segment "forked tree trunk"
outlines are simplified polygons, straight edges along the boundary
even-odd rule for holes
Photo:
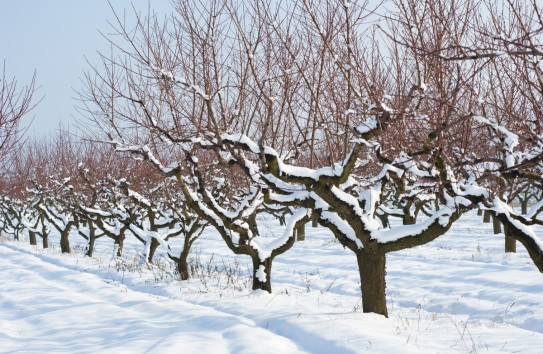
[[[183,249],[180,253],[179,257],[175,257],[169,254],[168,253],[169,258],[173,260],[176,263],[179,274],[180,280],[183,281],[190,279],[190,275],[188,262],[188,258],[192,242],[190,243],[191,235],[185,235]]]
[[[504,223],[505,243],[505,252],[508,253],[516,253],[516,240],[512,237],[510,229]]]
[[[491,216],[490,212],[485,210],[484,213],[483,219],[483,223],[490,223],[490,220]]]
[[[272,293],[271,282],[272,258],[267,258],[264,260],[260,260],[257,255],[252,256],[253,268],[253,281],[252,290],[263,290]]]
[[[373,312],[388,317],[388,313],[386,303],[386,286],[385,279],[386,257],[384,253],[379,252],[370,249],[366,251],[362,250],[356,253],[358,266],[360,275],[362,298],[363,312],[368,313]]]
[[[29,231],[29,239],[30,245],[37,245],[37,243],[36,232],[32,231]]]
[[[179,256],[180,257],[174,257],[170,255],[169,254],[170,259],[171,259],[176,263],[179,274],[180,280],[183,281],[190,279],[190,275],[188,262],[188,258],[190,251],[190,246],[188,247],[184,247]]]
[[[71,253],[71,250],[69,240],[69,233],[70,229],[69,228],[61,232],[60,237],[61,235],[60,242],[61,252],[64,253]]]

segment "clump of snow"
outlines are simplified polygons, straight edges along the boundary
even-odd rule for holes
[[[256,277],[260,282],[265,283],[267,280],[267,276],[265,271],[265,267],[262,265],[260,265],[255,274]]]

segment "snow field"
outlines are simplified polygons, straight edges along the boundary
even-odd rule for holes
[[[129,236],[122,263],[111,258],[112,240],[100,239],[97,243],[96,256],[91,259],[82,256],[84,240],[75,234],[71,237],[74,253],[60,256],[55,235],[51,236],[49,251],[27,245],[26,241],[0,243],[0,271],[3,286],[0,297],[0,352],[133,352],[296,353],[466,353],[539,353],[543,344],[543,279],[520,244],[516,254],[503,254],[503,234],[493,236],[491,225],[481,223],[482,218],[471,212],[455,224],[450,232],[427,245],[390,254],[387,258],[387,296],[389,318],[361,312],[359,280],[355,257],[350,251],[342,248],[324,228],[306,228],[306,241],[297,243],[292,249],[274,260],[272,272],[273,294],[250,291],[250,258],[233,256],[213,230],[208,228],[193,247],[191,263],[195,269],[195,278],[185,282],[176,281],[173,266],[160,248],[154,266],[140,265],[138,254],[144,247]],[[280,227],[269,217],[259,219],[262,237],[281,235]],[[181,243],[172,241],[173,252]]]

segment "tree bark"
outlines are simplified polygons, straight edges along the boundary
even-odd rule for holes
[[[482,209],[478,208],[477,213],[478,216],[482,216],[483,214],[483,213]]]
[[[188,258],[189,252],[183,252],[185,251],[181,252],[180,256],[177,262],[177,266],[180,277],[180,280],[184,281],[190,279],[189,267],[188,262]]]
[[[175,257],[169,254],[168,253],[169,258],[173,260],[176,263],[179,274],[180,280],[183,281],[190,279],[190,274],[189,269],[188,258],[192,242],[190,241],[191,237],[191,233],[190,235],[185,235],[184,246],[183,244],[183,249],[180,253],[179,257]]]
[[[314,218],[312,221],[312,226],[313,228],[317,228],[318,226],[318,219]]]
[[[94,247],[95,241],[95,237],[90,237],[88,241],[86,256],[91,257],[93,256]]]
[[[272,258],[267,258],[261,261],[256,254],[255,256],[252,256],[253,268],[253,281],[252,290],[263,290],[272,293],[271,282]],[[260,276],[258,276],[263,269],[264,273]],[[262,281],[262,276],[265,277],[265,281]]]
[[[154,238],[152,238],[147,261],[152,264],[153,262],[154,255],[156,250],[160,244],[158,240]]]
[[[493,216],[492,218],[493,224],[493,230],[494,234],[498,234],[502,232],[501,223],[498,218],[497,218]]]
[[[485,210],[484,213],[483,219],[483,223],[490,223],[490,220],[491,216],[490,212]]]
[[[125,233],[127,229],[123,227],[120,231],[119,235],[115,238],[115,243],[118,247],[117,248],[117,252],[116,256],[119,257],[123,256],[122,255],[124,244],[125,239],[126,237]]]
[[[390,225],[389,218],[388,214],[377,214],[377,216],[380,220],[384,228],[388,228]]]
[[[388,314],[386,302],[386,295],[385,291],[386,287],[385,279],[386,269],[386,255],[373,249],[363,250],[356,252],[361,284],[363,312],[368,313],[373,312],[388,317]]]
[[[511,230],[506,224],[504,224],[505,242],[505,252],[508,253],[516,253],[516,241],[514,237],[512,237]]]
[[[416,216],[413,216],[407,213],[403,215],[403,225],[412,225],[416,223]]]
[[[92,221],[88,221],[89,235],[87,250],[86,256],[91,257],[93,256],[94,246],[96,238],[96,230]]]
[[[63,253],[71,253],[71,250],[69,240],[69,233],[70,229],[69,228],[61,232],[60,245],[62,254]]]
[[[40,218],[42,223],[40,237],[41,235],[42,241],[42,245],[43,249],[44,249],[48,248],[48,241],[49,231],[46,225],[45,224],[45,219],[42,214],[42,216]]]
[[[117,245],[116,252],[115,256],[117,257],[121,257],[122,256],[122,252],[123,240],[121,237],[117,237],[115,240],[114,245]]]
[[[302,224],[295,229],[296,241],[304,241],[305,239],[305,224]]]
[[[29,239],[30,245],[37,245],[36,232],[32,231],[29,231]]]
[[[521,211],[523,215],[527,214],[528,204],[528,199],[522,199],[521,202]]]

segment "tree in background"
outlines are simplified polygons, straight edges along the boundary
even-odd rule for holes
[[[9,156],[12,151],[21,140],[23,129],[21,123],[24,117],[34,108],[37,103],[33,101],[35,90],[35,74],[32,78],[30,83],[26,86],[22,88],[19,87],[15,78],[9,78],[6,69],[6,65],[4,61],[0,78],[0,179],[9,170],[10,160]]]

